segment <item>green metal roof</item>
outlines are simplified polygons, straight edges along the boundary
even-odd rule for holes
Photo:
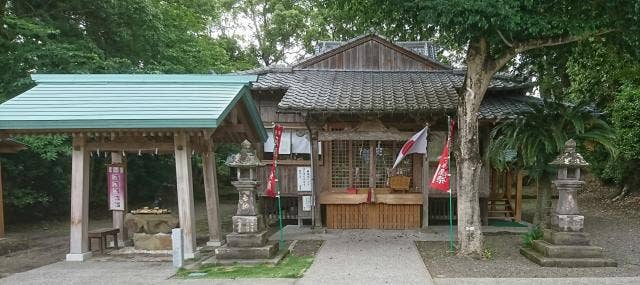
[[[200,75],[128,74],[121,75],[109,74],[38,74],[31,77],[38,85],[0,105],[0,129],[11,130],[99,129],[216,128],[239,100],[243,100],[247,108],[254,126],[261,138],[266,139],[266,133],[254,102],[250,95],[250,83],[256,80],[256,76],[236,75]]]

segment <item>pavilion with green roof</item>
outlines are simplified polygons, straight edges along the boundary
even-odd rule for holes
[[[70,250],[66,260],[82,261],[90,257],[88,234],[89,180],[90,152],[111,152],[113,161],[128,153],[174,153],[176,163],[176,178],[180,226],[183,230],[185,257],[192,258],[196,252],[195,223],[191,156],[195,153],[202,154],[204,181],[210,244],[221,244],[220,222],[215,171],[214,143],[238,143],[246,139],[254,143],[263,143],[267,135],[250,92],[250,84],[256,80],[256,76],[238,75],[156,75],[129,74],[123,75],[99,74],[50,75],[38,74],[31,77],[38,85],[0,105],[0,138],[34,135],[67,135],[73,138],[71,192]],[[114,224],[125,238],[123,222],[124,211],[114,211]]]

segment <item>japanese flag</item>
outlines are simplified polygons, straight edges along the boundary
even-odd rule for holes
[[[426,153],[427,149],[427,138],[428,128],[426,127],[415,134],[405,143],[397,157],[393,167],[394,169],[399,164],[406,155],[414,153],[418,153],[422,154]]]

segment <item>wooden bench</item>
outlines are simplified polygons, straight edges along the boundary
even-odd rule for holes
[[[92,239],[98,239],[100,243],[100,253],[102,254],[103,253],[105,248],[107,248],[107,236],[111,235],[112,237],[113,235],[114,245],[115,249],[118,249],[118,243],[117,234],[119,233],[119,229],[115,228],[103,228],[101,229],[93,230],[88,232],[89,246],[89,251],[91,251],[91,243]]]

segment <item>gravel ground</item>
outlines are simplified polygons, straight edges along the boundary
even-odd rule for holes
[[[507,235],[485,236],[485,247],[494,253],[492,259],[476,259],[465,257],[453,256],[447,253],[447,242],[417,242],[418,249],[429,271],[434,278],[455,277],[497,277],[501,278],[510,277],[635,277],[640,275],[640,196],[631,196],[619,202],[611,202],[607,199],[616,191],[589,180],[584,192],[579,193],[579,204],[585,218],[585,231],[590,234],[592,243],[605,248],[605,256],[618,261],[618,267],[608,268],[557,268],[541,267],[520,255],[521,235]]]

